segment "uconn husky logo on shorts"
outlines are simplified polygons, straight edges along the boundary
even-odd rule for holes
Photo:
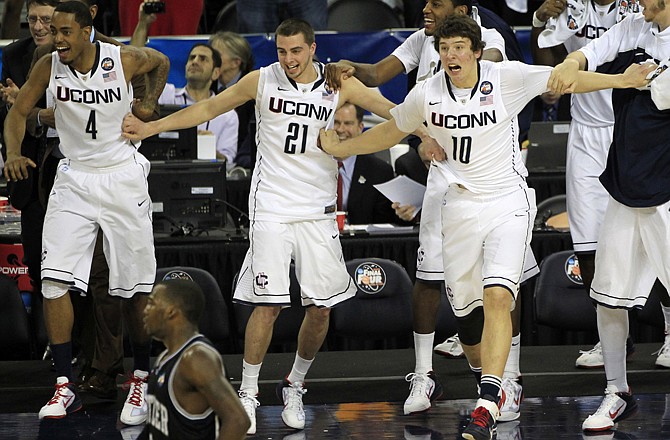
[[[378,264],[370,262],[360,264],[356,269],[355,274],[355,282],[358,288],[362,291],[369,294],[374,294],[380,292],[385,287],[386,281],[386,275],[383,269]]]
[[[579,263],[577,256],[573,254],[566,259],[565,266],[565,271],[567,278],[574,283],[579,285],[583,285]]]

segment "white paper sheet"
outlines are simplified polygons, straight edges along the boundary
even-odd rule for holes
[[[414,206],[417,210],[421,209],[424,194],[426,187],[403,175],[402,175],[384,183],[375,185],[373,186],[392,202],[398,202],[402,205],[409,205]]]

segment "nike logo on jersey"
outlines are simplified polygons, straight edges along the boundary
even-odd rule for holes
[[[280,91],[289,91],[289,89],[286,89],[281,87],[277,87],[277,90]]]
[[[340,234],[335,234],[331,235],[332,240],[333,239],[336,239],[339,235]]]
[[[53,78],[58,79],[63,79],[67,77],[65,76],[61,76],[57,75]]]
[[[144,201],[138,203],[138,205],[137,203],[138,207],[140,207],[148,200],[147,199],[143,200]]]
[[[429,102],[429,105],[435,105],[441,103],[441,101],[438,101],[434,102]]]

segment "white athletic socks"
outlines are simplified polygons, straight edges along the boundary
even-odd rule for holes
[[[415,373],[420,374],[425,374],[433,370],[432,362],[433,354],[433,347],[435,332],[427,334],[421,334],[414,332],[415,362]]]
[[[597,321],[603,356],[608,386],[613,385],[621,392],[628,392],[628,386],[626,374],[626,341],[629,329],[628,320],[628,312],[624,309],[613,309],[602,306],[597,306]]]
[[[242,382],[240,386],[240,390],[244,390],[248,391],[250,395],[254,396],[258,394],[258,380],[261,367],[262,363],[256,365],[250,364],[243,360]]]
[[[314,359],[310,360],[306,360],[302,358],[296,353],[294,363],[292,369],[287,378],[290,383],[298,383],[296,382],[305,383],[305,377]]]
[[[503,378],[507,378],[516,380],[521,374],[520,369],[519,363],[520,355],[520,334],[512,337],[512,340],[510,350],[506,364],[504,370]]]

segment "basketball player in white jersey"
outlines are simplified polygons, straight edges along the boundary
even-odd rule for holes
[[[628,310],[644,306],[654,281],[658,278],[665,288],[670,288],[670,121],[668,117],[670,91],[667,68],[670,57],[670,7],[665,0],[641,0],[642,12],[628,15],[599,38],[567,56],[555,69],[549,83],[560,92],[565,86],[570,87],[580,70],[597,70],[618,75],[624,70],[646,65],[655,68],[657,63],[661,65],[653,72],[649,86],[634,90],[612,90],[612,103],[615,121],[612,142],[600,181],[610,196],[602,223],[596,254],[595,271],[590,293],[591,299],[597,302],[597,321],[603,356],[607,384],[604,397],[598,409],[583,422],[582,429],[586,431],[603,431],[612,429],[617,422],[633,415],[638,407],[627,380],[625,343],[628,332]]]
[[[262,361],[271,340],[274,322],[282,308],[290,305],[289,284],[289,264],[294,258],[297,277],[300,283],[305,316],[298,338],[298,349],[292,370],[277,389],[284,402],[282,420],[290,427],[301,430],[306,423],[302,401],[304,378],[327,333],[330,308],[353,296],[357,290],[345,268],[335,219],[337,162],[317,147],[318,129],[331,126],[336,109],[348,101],[389,119],[392,103],[354,78],[344,81],[339,92],[331,93],[326,88],[322,64],[313,61],[316,46],[312,27],[302,20],[288,19],[275,30],[279,62],[247,74],[234,85],[206,101],[199,102],[166,118],[146,124],[129,115],[124,122],[124,135],[132,139],[141,139],[162,131],[197,125],[252,99],[256,101],[258,155],[251,184],[249,208],[251,222],[249,251],[239,279],[233,300],[255,306],[246,328],[242,380],[239,395],[251,421],[250,434],[256,433],[258,379]]]
[[[440,208],[445,189],[439,173],[435,171],[445,157],[442,148],[429,136],[422,136],[418,150],[425,160],[435,159],[429,170],[427,185],[421,212],[416,278],[412,296],[415,360],[415,370],[405,378],[410,382],[410,393],[403,406],[404,415],[430,410],[432,402],[442,394],[442,386],[432,366],[434,338],[441,295],[440,286],[444,279],[442,255]],[[336,81],[343,72],[345,76],[354,75],[369,87],[384,84],[399,74],[417,69],[417,81],[426,80],[442,70],[439,54],[435,49],[433,35],[436,29],[446,17],[456,14],[468,15],[478,22],[477,9],[470,0],[428,0],[423,10],[425,27],[413,33],[390,55],[375,64],[356,63],[346,60],[326,66]],[[504,386],[510,396],[502,409],[501,421],[511,421],[519,417],[522,388],[518,380],[521,375],[519,366],[520,344],[520,308],[513,312],[514,336],[508,361],[505,370]],[[490,61],[501,61],[506,58],[504,38],[494,29],[487,29],[480,26],[485,47],[481,58]],[[463,356],[458,334],[435,346],[436,352],[450,356]],[[533,255],[530,249],[522,281],[536,275],[539,271]],[[416,213],[405,219],[400,214],[406,207],[394,205],[397,214],[405,220],[410,220]],[[472,373],[477,377],[482,373],[475,368]]]
[[[445,283],[454,312],[460,320],[460,330],[473,344],[463,344],[469,364],[482,368],[480,397],[470,423],[462,435],[467,439],[491,439],[495,432],[501,402],[506,396],[501,391],[502,376],[512,337],[510,310],[514,307],[536,211],[534,191],[526,186],[527,173],[518,149],[517,115],[530,100],[545,91],[551,68],[544,66],[531,66],[517,62],[493,63],[479,60],[483,46],[479,26],[471,19],[461,14],[446,18],[436,31],[435,40],[446,75],[436,75],[415,87],[403,102],[391,111],[395,119],[383,123],[356,138],[340,143],[332,131],[322,133],[321,146],[335,156],[344,156],[359,152],[373,152],[390,147],[426,121],[429,133],[444,149],[448,159],[440,170],[449,189],[444,197],[441,210]],[[628,85],[627,81],[597,76],[602,87]]]
[[[597,178],[605,168],[608,152],[611,144],[614,124],[614,114],[612,108],[611,89],[572,96],[570,133],[568,138],[566,164],[566,189],[570,230],[574,249],[579,261],[580,271],[586,292],[590,292],[594,273],[595,253],[600,229],[609,197],[607,192]],[[531,42],[534,58],[538,64],[555,65],[561,62],[567,54],[583,47],[603,34],[616,23],[619,16],[618,3],[614,0],[592,0],[586,4],[588,10],[583,28],[577,29],[571,34],[564,34],[566,39],[559,46],[547,47],[540,34],[550,32],[545,30],[545,22],[552,17],[565,17],[566,1],[546,0],[535,13],[534,27],[531,33]],[[581,352],[575,363],[578,368],[600,368],[604,366],[601,344],[597,343],[593,349]],[[670,344],[666,349],[659,350],[656,364],[670,368]],[[666,325],[670,330],[670,299],[664,294],[661,299]],[[629,356],[633,351],[632,341],[628,338],[627,349]]]
[[[146,180],[149,164],[133,143],[121,137],[121,121],[133,103],[128,81],[146,73],[148,83],[145,98],[132,109],[142,118],[152,114],[158,93],[164,86],[169,65],[167,58],[154,50],[120,47],[90,40],[92,18],[87,6],[79,2],[64,2],[55,9],[51,26],[57,51],[39,60],[9,113],[5,131],[8,159],[4,172],[8,181],[27,178],[27,167],[36,167],[35,163],[20,154],[19,146],[25,130],[26,116],[47,89],[56,97],[55,119],[64,155],[49,200],[44,226],[41,276],[43,283],[45,321],[58,378],[54,397],[40,410],[39,418],[61,418],[82,407],[70,381],[72,377],[71,361],[72,357],[71,336],[73,313],[68,291],[86,292],[95,240],[99,227],[104,231],[104,252],[110,268],[109,293],[132,301],[135,306],[129,324],[142,330],[142,312],[155,277],[155,262],[150,204]],[[147,418],[143,393],[145,383],[132,398],[136,404],[127,415],[135,421]]]

